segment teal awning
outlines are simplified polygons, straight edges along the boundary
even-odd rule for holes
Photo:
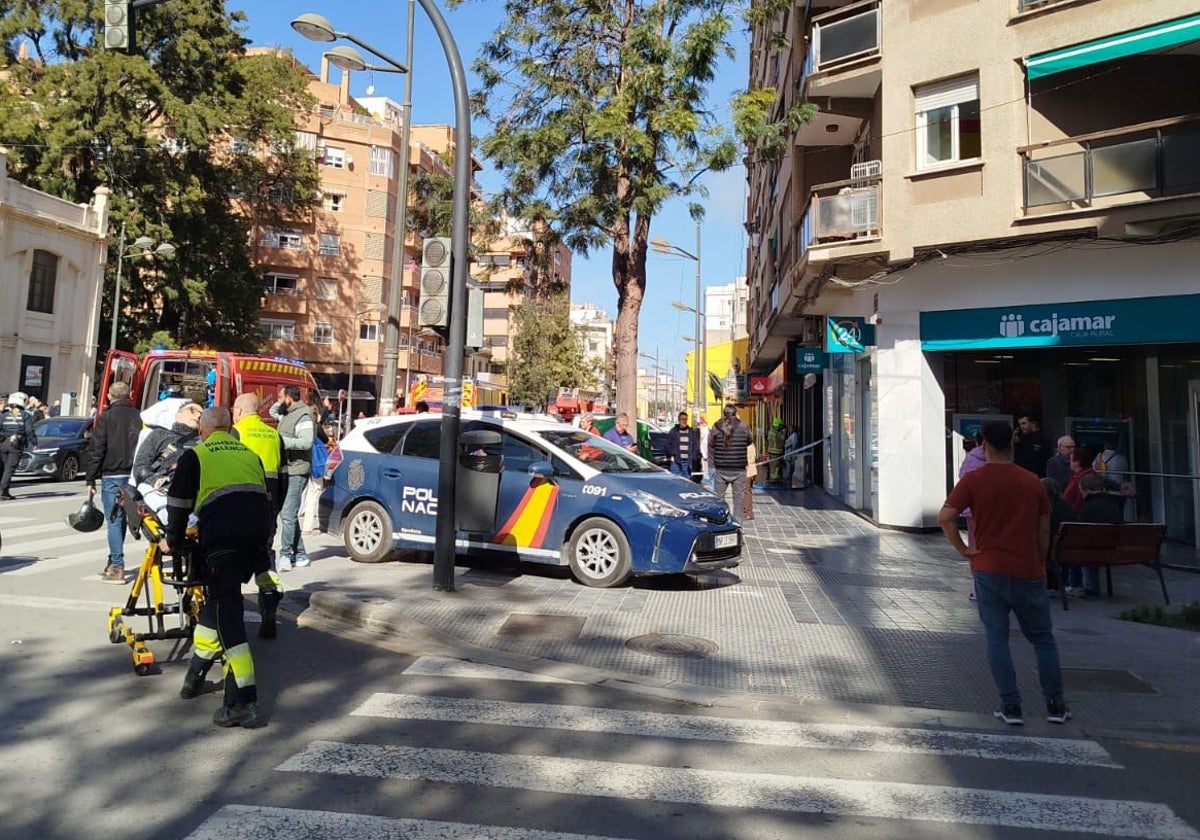
[[[1162,23],[1053,51],[1029,57],[1025,61],[1028,80],[1033,80],[1046,76],[1115,59],[1166,48],[1200,39],[1200,14],[1190,17]]]

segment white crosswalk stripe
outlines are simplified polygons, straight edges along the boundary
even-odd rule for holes
[[[224,807],[184,840],[227,840],[233,838],[269,837],[273,840],[309,840],[313,838],[344,840],[417,840],[422,837],[431,840],[620,840],[614,837],[542,831],[470,824],[408,819],[391,819],[374,816],[338,812],[233,805]]]
[[[571,681],[548,675],[523,671],[481,663],[450,659],[445,657],[423,656],[415,660],[404,672],[408,676],[428,676],[461,679],[500,679],[508,681],[553,683],[566,683]]]
[[[1198,834],[1164,804],[890,782],[796,777],[772,774],[674,768],[548,756],[507,755],[459,750],[317,741],[276,768],[282,771],[394,779],[412,779],[561,794],[842,816],[911,819],[916,815],[923,821],[1167,840],[1198,840]]]
[[[588,707],[377,693],[351,714],[361,716],[515,726],[536,729],[555,729],[679,739],[730,742],[781,747],[969,757],[973,758],[1116,768],[1122,767],[1100,745],[1090,741],[1033,737],[1017,737],[970,732],[830,724],[809,724],[764,720],[748,720],[627,711]]]

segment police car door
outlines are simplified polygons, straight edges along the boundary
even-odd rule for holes
[[[393,527],[407,540],[431,546],[436,531],[437,497],[441,428],[440,418],[410,422],[404,435],[381,467],[381,479],[379,483],[386,507],[393,519]]]
[[[498,547],[503,546],[505,551],[514,552],[524,561],[556,564],[560,561],[564,521],[560,508],[564,493],[570,498],[576,498],[581,481],[563,462],[532,442],[505,429],[502,433],[504,461],[496,520],[497,529],[491,541]],[[536,463],[549,464],[554,472],[548,476],[530,474],[530,466]]]

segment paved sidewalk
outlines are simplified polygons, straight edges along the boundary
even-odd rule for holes
[[[997,701],[984,657],[981,627],[972,601],[967,566],[938,534],[918,535],[880,530],[813,490],[755,493],[755,520],[745,523],[746,550],[740,567],[702,577],[647,578],[613,591],[581,587],[560,570],[482,565],[457,568],[455,593],[433,592],[431,566],[417,561],[340,569],[335,581],[308,584],[313,610],[391,632],[398,640],[417,637],[507,654],[582,665],[618,679],[686,693],[741,692],[772,697],[989,713]],[[1156,576],[1137,566],[1114,570],[1115,597],[1072,602],[1067,613],[1055,601],[1054,620],[1068,687],[1068,700],[1081,726],[1092,731],[1200,739],[1200,706],[1194,699],[1200,680],[1200,634],[1116,620],[1120,611],[1134,605],[1163,603]],[[1013,649],[1028,715],[1042,711],[1032,650],[1014,628]],[[1172,605],[1200,599],[1200,574],[1166,571]],[[344,563],[337,548],[325,550],[329,562]]]

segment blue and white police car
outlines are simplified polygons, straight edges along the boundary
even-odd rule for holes
[[[613,588],[634,575],[702,573],[739,564],[744,539],[726,504],[701,486],[672,474],[614,444],[557,421],[468,411],[461,416],[461,438],[487,441],[469,444],[467,455],[492,465],[489,479],[496,488],[495,511],[469,510],[466,524],[459,501],[459,554],[503,556],[533,563],[567,565],[583,585]],[[438,505],[437,495],[442,417],[419,413],[359,420],[331,455],[326,474],[330,480],[320,500],[320,525],[332,534],[340,531],[351,559],[370,564],[388,560],[397,548],[433,551]]]

